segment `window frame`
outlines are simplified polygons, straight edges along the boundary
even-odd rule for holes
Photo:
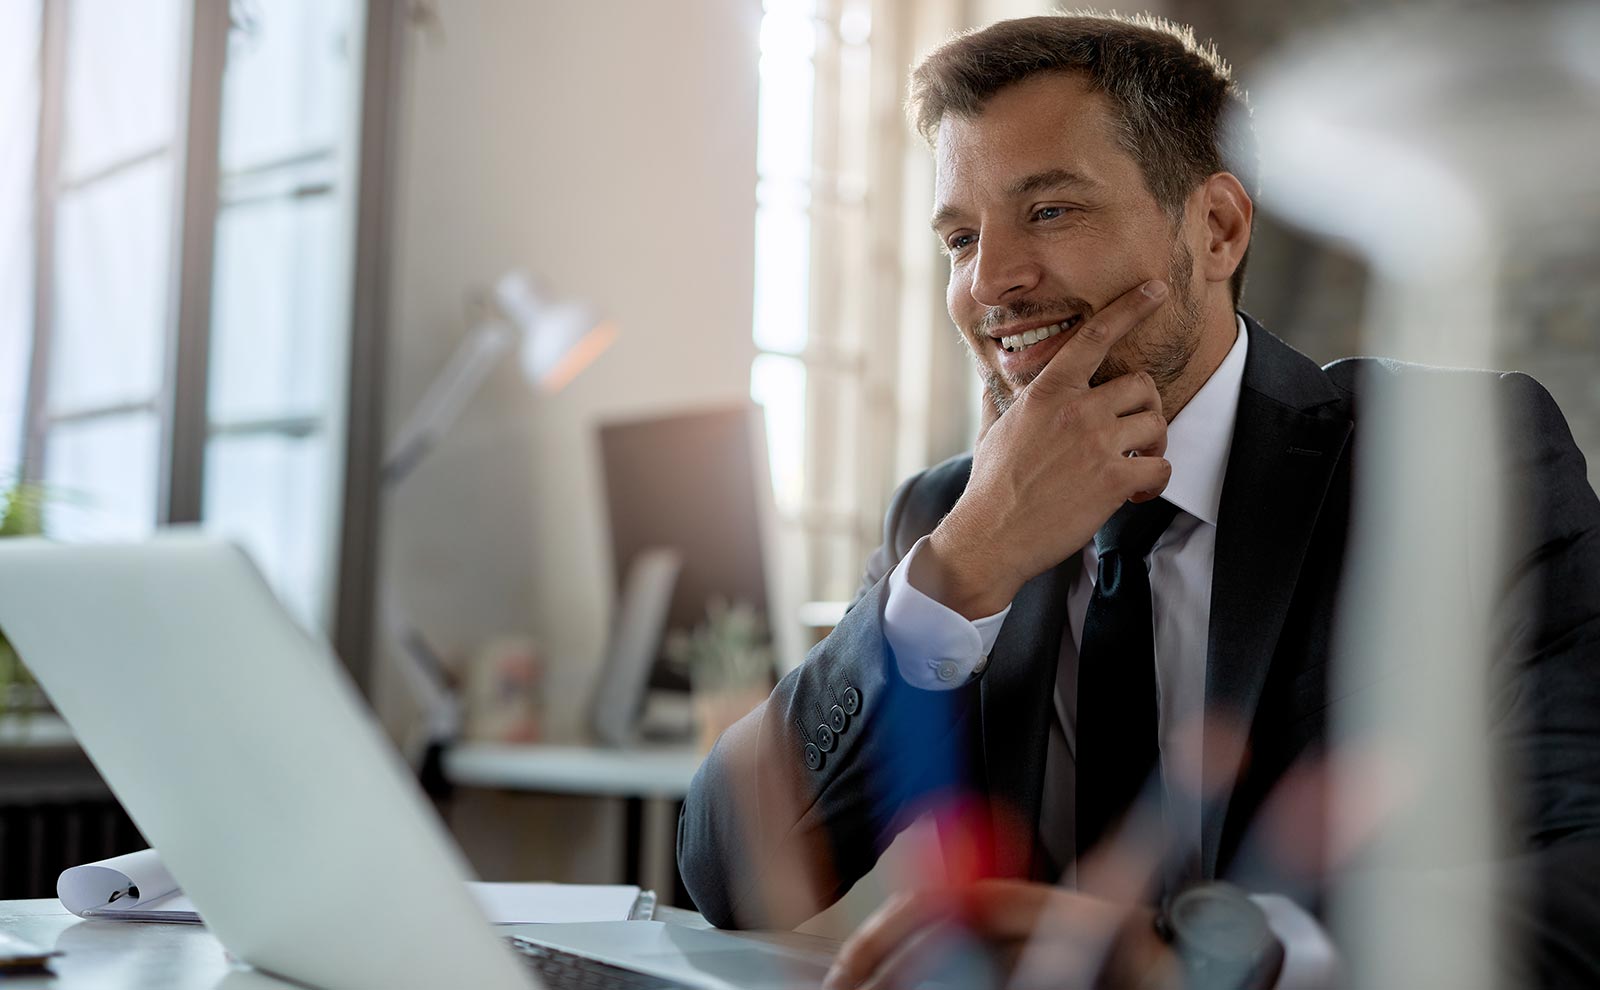
[[[167,273],[163,371],[154,398],[51,413],[50,378],[57,319],[54,303],[62,174],[69,0],[40,0],[39,95],[33,182],[33,257],[30,350],[21,419],[21,481],[42,483],[52,430],[59,425],[149,412],[159,419],[155,527],[203,522],[207,444],[217,435],[269,434],[299,437],[309,429],[339,431],[344,453],[332,463],[341,483],[333,504],[329,598],[323,609],[336,650],[363,689],[370,678],[384,373],[383,331],[388,261],[385,239],[391,207],[389,156],[395,131],[395,91],[404,50],[405,0],[364,0],[357,80],[360,105],[353,142],[352,195],[353,228],[349,302],[342,324],[348,333],[343,402],[325,417],[263,417],[245,422],[211,423],[208,407],[217,226],[225,192],[220,158],[224,75],[235,8],[226,0],[183,0],[176,130],[166,149],[173,166],[172,257]],[[74,184],[97,181],[147,160],[154,150],[124,157]]]

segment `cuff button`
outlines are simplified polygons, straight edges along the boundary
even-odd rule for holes
[[[823,755],[820,749],[814,743],[807,743],[804,749],[806,764],[809,769],[814,771],[820,769],[823,764]]]
[[[816,744],[823,753],[828,753],[834,750],[836,742],[836,736],[833,730],[824,723],[816,728]]]
[[[857,714],[860,709],[861,703],[861,697],[859,691],[852,686],[845,689],[843,696],[843,709],[847,715],[853,716]]]
[[[836,704],[830,709],[829,716],[830,719],[829,724],[835,733],[841,733],[845,730],[848,723],[848,717],[844,709],[840,705]]]

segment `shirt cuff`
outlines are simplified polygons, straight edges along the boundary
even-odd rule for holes
[[[910,685],[927,690],[948,690],[962,686],[986,667],[987,658],[1011,605],[993,615],[971,621],[910,585],[906,574],[929,537],[921,537],[890,573],[882,627],[902,678]]]
[[[1272,990],[1322,990],[1341,985],[1340,964],[1338,955],[1326,933],[1311,915],[1289,898],[1274,894],[1251,895],[1252,900],[1264,911],[1269,927],[1284,949],[1284,961]]]

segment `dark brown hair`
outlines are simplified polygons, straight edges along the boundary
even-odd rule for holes
[[[925,57],[912,72],[907,109],[913,125],[932,147],[944,116],[975,117],[997,91],[1044,72],[1076,72],[1109,100],[1121,145],[1139,166],[1150,193],[1176,223],[1190,192],[1210,175],[1226,170],[1236,175],[1252,196],[1255,155],[1246,96],[1213,45],[1197,43],[1192,29],[1150,15],[1125,16],[1087,10],[1004,21],[957,36]],[[1247,252],[1230,279],[1235,305],[1242,293]]]

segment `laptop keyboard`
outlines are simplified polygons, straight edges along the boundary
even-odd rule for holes
[[[694,990],[691,985],[626,969],[508,935],[506,940],[549,990],[658,990]]]

